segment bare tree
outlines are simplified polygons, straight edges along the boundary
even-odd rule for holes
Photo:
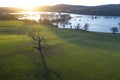
[[[49,69],[46,63],[45,58],[43,54],[43,48],[44,48],[46,44],[45,41],[45,37],[44,39],[45,36],[42,31],[40,28],[40,30],[34,29],[35,30],[31,30],[28,35],[30,37],[30,39],[31,37],[34,42],[35,43],[34,48],[38,50],[40,52],[40,56],[42,61],[42,63],[44,67],[45,73],[44,74],[45,80],[52,80],[51,73],[50,75]]]
[[[79,30],[80,28],[80,24],[78,22],[77,27],[76,29]]]
[[[118,28],[116,27],[112,27],[111,30],[113,34],[117,33],[118,32]]]
[[[44,76],[45,80],[54,80],[53,77],[53,75],[57,76],[57,80],[61,80],[61,77],[59,76],[60,75],[50,69],[47,64],[45,60],[44,54],[43,53],[43,49],[47,46],[45,37],[45,33],[43,33],[43,31],[41,29],[37,30],[39,29],[34,29],[30,31],[28,35],[31,39],[32,37],[32,39],[34,42],[35,43],[34,48],[38,50],[40,53],[41,60],[44,68]]]
[[[86,32],[87,31],[89,26],[89,25],[90,24],[86,23],[83,28]]]
[[[45,35],[40,28],[39,30],[36,29],[32,29],[34,30],[31,30],[28,34],[29,37],[33,39],[31,40],[33,40],[35,44],[34,48],[38,49],[41,53],[42,50],[46,45]]]

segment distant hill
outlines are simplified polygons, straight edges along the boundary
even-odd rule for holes
[[[93,6],[88,6],[74,5],[60,4],[59,5],[51,6],[40,6],[35,9],[38,11],[54,11],[65,12],[78,14],[82,14],[95,15],[100,15],[115,16],[120,16],[120,4],[111,4],[107,5]]]
[[[81,9],[88,8],[88,6],[74,5],[62,4],[57,4],[59,5],[49,6],[40,6],[36,8],[36,10],[41,11],[59,11],[64,12],[72,10],[77,10]]]

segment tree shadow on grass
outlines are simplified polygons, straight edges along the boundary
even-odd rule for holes
[[[26,73],[25,74],[27,78],[27,80],[32,80],[36,79],[34,80],[62,80],[62,79],[59,73],[56,72],[49,68],[45,60],[45,58],[42,51],[40,53],[41,63],[34,62],[37,64],[34,64],[38,67],[35,68],[35,71]],[[16,54],[2,55],[0,55],[0,59],[2,59],[6,57],[18,55],[18,53],[14,53]],[[34,75],[34,79],[32,77],[32,75]]]
[[[41,66],[38,65],[38,67],[42,67],[40,68],[36,68],[39,70],[35,70],[36,72],[35,71],[35,76],[37,79],[38,80],[40,80],[38,79],[42,80],[61,80],[61,78],[59,74],[49,68],[45,60],[45,58],[43,54],[45,53],[43,53],[44,47],[45,49],[47,45],[45,37],[45,34],[42,30],[42,29],[37,30],[39,29],[32,29],[28,34],[28,35],[33,41],[34,46],[32,47],[34,48],[38,51],[40,56],[41,62]],[[40,75],[42,78],[43,76],[43,79],[40,79]]]
[[[40,51],[41,62],[43,62],[41,64],[37,63],[37,67],[34,73],[36,78],[38,79],[36,80],[62,80],[62,79],[59,73],[56,72],[49,68],[45,60],[45,58],[42,51]]]

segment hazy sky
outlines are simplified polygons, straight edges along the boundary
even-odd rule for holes
[[[120,4],[120,0],[0,0],[0,6],[10,6],[14,7],[12,6],[17,7],[28,8],[32,8],[39,5],[48,5],[63,4],[69,4],[80,5],[93,6],[97,5],[112,4]]]

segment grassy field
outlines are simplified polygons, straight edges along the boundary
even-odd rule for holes
[[[61,80],[120,80],[120,68],[119,70],[120,62],[120,36],[118,33],[117,35],[102,33],[96,33],[80,31],[75,30],[63,29],[59,29],[55,27],[50,26],[46,26],[38,24],[31,24],[20,21],[0,21],[0,80],[45,80],[44,77],[44,70],[42,66],[42,64],[39,53],[34,49],[33,49],[31,43],[30,45],[31,40],[32,39],[28,38],[26,34],[28,33],[31,28],[42,28],[46,35],[46,38],[48,46],[44,49],[44,55],[49,68],[57,74],[59,74],[61,78]]]

